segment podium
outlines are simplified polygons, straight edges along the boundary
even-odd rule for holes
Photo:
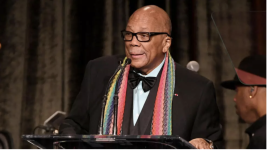
[[[182,138],[178,136],[164,136],[142,135],[124,135],[120,136],[104,135],[23,135],[22,138],[23,139],[39,148],[44,149],[141,149],[146,149],[144,148],[153,149],[194,149],[196,148]]]

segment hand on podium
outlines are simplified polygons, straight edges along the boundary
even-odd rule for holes
[[[213,149],[213,145],[212,141],[209,140],[209,141],[202,138],[198,138],[194,139],[188,142],[198,149]]]

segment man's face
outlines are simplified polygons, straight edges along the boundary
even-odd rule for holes
[[[135,36],[133,37],[132,41],[125,41],[125,50],[126,56],[132,60],[131,66],[147,73],[148,73],[158,66],[162,61],[164,58],[163,46],[164,47],[163,41],[164,39],[167,35],[163,34],[164,35],[159,35],[151,36],[149,42],[139,42]],[[156,24],[158,24],[155,20],[155,19],[147,17],[142,17],[141,19],[141,15],[137,16],[131,17],[127,24],[126,31],[129,31],[133,33],[140,32],[163,32],[161,28]]]
[[[236,112],[244,121],[248,123],[252,123],[253,121],[253,109],[251,99],[249,98],[250,94],[249,89],[250,91],[250,87],[246,86],[237,86],[236,89],[236,94],[234,100],[236,104]]]

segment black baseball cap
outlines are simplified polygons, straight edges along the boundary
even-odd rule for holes
[[[235,87],[238,85],[242,85],[261,86],[265,86],[266,88],[266,56],[264,55],[252,55],[243,59],[240,63],[238,67],[239,68],[235,68],[237,74],[235,76],[233,80],[231,80],[225,81],[221,83],[221,86],[228,89],[235,90]],[[241,79],[247,78],[245,77],[248,76],[250,75],[249,79],[253,78],[255,79],[259,79],[261,80],[260,84],[259,82],[247,82]]]

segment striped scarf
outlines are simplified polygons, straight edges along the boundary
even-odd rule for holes
[[[156,98],[155,103],[152,122],[151,129],[151,135],[172,135],[172,101],[174,93],[175,77],[175,65],[174,61],[168,51],[167,53],[160,80]],[[119,77],[121,70],[117,72],[110,85],[107,96],[107,100],[105,108],[104,118],[103,133],[106,135],[112,134],[113,129],[114,113],[114,104],[113,99],[115,91],[116,86],[118,83],[117,89],[119,90],[118,95],[119,99],[118,100],[118,106],[117,129],[117,135],[121,135],[124,110],[126,98],[126,94],[128,78],[129,71],[130,69],[130,65],[127,65],[123,73]],[[123,67],[127,58],[125,58],[122,64]]]

